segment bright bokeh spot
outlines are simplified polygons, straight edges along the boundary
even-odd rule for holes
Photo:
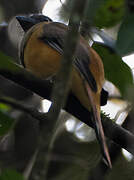
[[[43,112],[47,113],[51,105],[51,102],[45,99],[43,100],[42,101],[42,106]]]
[[[96,138],[96,137],[95,133],[93,129],[87,126],[83,123],[79,122],[81,123],[78,123],[76,130],[75,128],[75,132],[74,132],[76,137],[82,141],[86,142],[90,142],[95,140]]]
[[[108,114],[110,118],[114,119],[116,114],[120,111],[125,108],[125,104],[124,103],[116,104],[110,101],[108,101],[106,106],[101,107],[101,110],[107,114]]]
[[[72,132],[74,131],[76,124],[76,120],[74,119],[70,119],[68,120],[67,120],[65,124],[67,131]]]
[[[102,42],[103,43],[104,42],[100,36],[96,34],[94,34],[93,39],[94,40],[98,42]]]
[[[124,149],[122,149],[122,153],[125,158],[127,161],[131,161],[133,159],[133,155]]]
[[[123,57],[123,61],[130,66],[131,70],[132,69],[134,68],[134,54],[131,55]]]
[[[58,15],[59,9],[62,5],[60,1],[61,0],[51,0],[47,1],[47,2],[44,7],[42,13],[45,15],[50,17],[51,19],[52,17],[52,20],[60,22],[62,22],[59,17]],[[64,1],[66,0],[62,0],[62,3],[66,2]]]

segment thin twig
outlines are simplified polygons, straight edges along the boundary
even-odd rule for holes
[[[65,5],[62,1],[63,0],[59,0],[62,5],[63,8],[67,11],[71,10],[69,9],[68,6]]]
[[[33,167],[36,161],[38,150],[38,148],[34,153],[30,160],[29,161],[29,162],[23,173],[23,175],[25,179],[26,180],[28,180],[31,173]]]
[[[85,39],[91,38],[90,33],[90,29],[92,24],[93,26],[94,18],[98,9],[104,2],[104,0],[95,0],[97,1],[91,0],[86,0],[86,4],[85,9],[83,16],[83,19],[82,20],[80,32],[83,37],[85,37]]]
[[[52,152],[51,151],[51,140],[53,139],[53,135],[57,126],[58,122],[58,119],[61,108],[63,108],[64,105],[69,91],[72,68],[73,58],[78,40],[79,34],[79,26],[81,18],[81,13],[83,12],[84,8],[84,2],[82,2],[82,6],[76,2],[78,0],[74,0],[71,14],[69,24],[69,29],[65,39],[64,50],[63,56],[61,62],[61,67],[56,77],[56,81],[53,88],[51,102],[52,100],[52,104],[48,113],[48,122],[51,123],[51,130],[49,130],[47,134],[46,131],[46,126],[42,127],[42,130],[40,138],[39,148],[40,148],[38,156],[39,162],[36,163],[42,164],[42,169],[41,167],[39,171],[37,171],[37,175],[40,179],[44,179],[46,175],[49,163],[49,160],[50,154],[46,154],[48,155],[42,153],[45,148],[46,148],[46,144],[44,144],[44,138],[46,138],[46,133],[47,135],[48,153]],[[36,167],[35,170],[33,171],[36,171]]]
[[[12,107],[25,112],[32,116],[34,118],[39,120],[40,122],[41,123],[46,120],[46,113],[39,112],[39,111],[32,107],[23,105],[22,103],[16,102],[16,101],[9,98],[4,97],[0,97],[0,102],[3,103],[7,104],[11,106],[12,106]]]

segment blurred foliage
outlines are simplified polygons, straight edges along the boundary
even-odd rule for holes
[[[41,10],[41,5],[40,1],[34,0],[28,0],[30,1],[25,0],[21,1],[21,0],[16,1],[18,0],[7,1],[9,0],[1,0],[0,3],[0,5],[3,10],[3,17],[5,21],[9,21],[12,17],[17,15],[18,14],[22,14],[35,13],[39,12],[40,8]],[[41,0],[43,4],[45,1],[45,0]]]
[[[119,30],[117,39],[116,48],[120,55],[123,56],[133,53],[134,53],[134,32],[133,34],[134,30],[134,14],[132,13],[128,14],[127,14],[123,20],[122,24],[121,25]]]
[[[8,69],[15,71],[17,71],[17,67],[15,66],[16,65],[11,62],[13,61],[12,58],[6,55],[1,52],[0,53],[0,69],[7,70],[5,69],[10,70]]]
[[[80,141],[78,138],[74,137],[73,133],[68,133],[64,128],[64,130],[61,135],[56,139],[54,148],[52,152],[52,160],[51,160],[47,178],[49,179],[53,179],[57,180],[61,179],[68,180],[66,179],[75,180],[87,179],[88,171],[94,167],[99,162],[100,156],[101,155],[100,152],[98,143],[96,141],[92,141],[87,143]]]
[[[3,10],[0,5],[0,23],[3,19]]]
[[[121,21],[124,15],[125,9],[125,0],[105,0],[104,4],[99,8],[96,14],[94,21],[95,26],[99,27],[100,28],[106,28],[111,27],[115,25]]]
[[[125,9],[125,0],[105,0],[98,2],[100,1],[93,1],[91,0],[91,4],[89,0],[89,5],[93,7],[92,8],[91,10],[89,6],[89,13],[88,17],[92,17],[92,12],[96,12],[93,23],[96,26],[100,28],[106,28],[111,27],[115,25],[121,21],[124,15]],[[59,12],[60,17],[65,21],[68,21],[69,17],[70,10],[72,6],[72,0],[66,0]],[[95,9],[95,6],[99,8],[94,11],[92,10]],[[100,4],[99,6],[97,5]],[[90,22],[90,19],[89,20]]]
[[[10,109],[10,107],[5,104],[1,103],[0,104],[0,110],[2,110],[4,112],[8,112]]]
[[[79,139],[74,138],[72,132],[71,134],[66,132],[67,131],[63,131],[61,135],[56,139],[54,148],[52,152],[52,156],[48,173],[47,178],[49,180],[69,180],[67,179],[74,180],[87,180],[91,178],[89,178],[93,168],[95,168],[99,161],[101,156],[98,144],[96,140],[91,142],[83,142],[79,141]],[[133,160],[129,162],[123,157],[121,153],[117,160],[113,165],[113,167],[111,171],[109,171],[104,179],[107,180],[119,179],[126,180],[133,180],[134,172],[133,170],[134,168]]]
[[[5,169],[0,176],[0,180],[24,180],[24,179],[21,174],[20,174],[14,170],[9,169],[11,170],[7,169]]]
[[[129,87],[133,85],[133,78],[132,73],[130,68],[127,64],[123,62],[121,57],[112,49],[108,48],[109,47],[104,44],[95,43],[94,42],[93,47],[98,53],[102,59],[104,65],[105,75],[106,79],[114,84],[120,91],[122,95],[122,96],[126,95],[126,91]]]
[[[9,132],[9,129],[10,131],[13,127],[15,122],[16,121],[12,118],[6,113],[1,110],[1,106],[0,109],[0,136],[2,136]],[[3,107],[2,108],[3,110]]]
[[[119,179],[124,180],[133,180],[134,174],[134,170],[133,172],[134,167],[134,163],[133,158],[131,161],[125,160],[127,159],[123,157],[121,153],[117,160],[113,166],[112,170],[108,172],[105,178],[105,180],[112,180],[114,179],[121,180]]]
[[[106,0],[95,0],[97,1],[91,0],[87,0],[85,9],[84,13],[84,17],[82,18],[85,19],[81,21],[84,21],[89,24],[89,25],[94,24],[95,20],[96,17],[98,13],[98,9],[102,9],[100,8],[104,5],[105,1]]]
[[[116,49],[120,56],[115,52],[115,44],[107,35],[104,37],[101,32],[101,36],[103,36],[104,44],[97,43],[93,43],[93,47],[98,53],[101,57],[103,61],[104,65],[106,78],[114,84],[120,91],[123,98],[129,86],[133,85],[133,81],[132,74],[130,69],[122,60],[121,56],[132,53],[134,48],[133,32],[134,30],[134,14],[125,14],[125,0],[103,0],[101,5],[95,4],[98,9],[89,11],[89,18],[92,11],[95,15],[91,14],[94,18],[93,25],[94,25],[100,28],[109,28],[119,23],[123,20],[119,31],[116,45]],[[48,173],[48,179],[53,180],[68,180],[66,179],[75,180],[87,180],[90,173],[96,166],[100,159],[101,155],[99,149],[98,143],[95,141],[85,143],[74,137],[73,133],[68,133],[65,128],[62,132],[54,142],[54,147],[52,153],[52,157]],[[2,0],[0,3],[1,7],[0,12],[0,21],[3,16],[7,21],[14,15],[22,13],[29,13],[38,11],[37,5],[34,0],[29,2],[27,7],[27,2],[15,0],[10,2],[7,0]],[[134,172],[134,164],[133,160],[129,162],[120,154],[117,160],[113,165],[113,169],[108,173],[105,179],[107,180],[116,179],[129,180],[133,180]],[[8,106],[0,104],[0,136],[2,136],[9,132],[14,126],[15,120],[10,117],[9,110],[10,110]],[[9,57],[0,53],[0,68],[6,70],[12,70],[15,72],[19,71],[16,65],[11,63],[12,59]],[[0,176],[0,180],[23,180],[23,178],[20,174],[13,170],[4,170]],[[66,0],[59,13],[62,19],[68,21],[70,11],[72,4],[72,0]],[[23,148],[23,142],[18,142],[19,146],[23,152],[27,148]],[[99,3],[99,0],[93,0],[92,3]],[[132,98],[133,91],[129,94]],[[32,137],[29,135],[29,139],[26,137],[28,140]],[[20,128],[23,131],[22,125]],[[21,148],[19,143],[22,143]],[[31,145],[30,141],[27,142]],[[4,17],[2,14],[3,11]]]

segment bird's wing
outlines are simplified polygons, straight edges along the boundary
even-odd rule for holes
[[[89,49],[85,44],[80,42],[77,46],[76,48],[74,61],[73,64],[85,81],[85,85],[87,92],[90,104],[91,104],[91,110],[93,114],[93,120],[92,118],[95,127],[96,135],[97,133],[97,138],[99,142],[100,143],[104,158],[105,158],[111,168],[110,156],[109,158],[109,156],[107,146],[105,140],[104,134],[101,122],[100,115],[98,111],[97,107],[92,97],[92,92],[96,93],[97,91],[97,84],[91,72],[89,67],[90,63],[90,58]],[[64,44],[65,36],[68,28],[64,25],[59,23],[56,23],[52,22],[54,23],[45,24],[43,30],[42,36],[39,39],[41,40],[48,45],[53,48],[61,54],[63,54]],[[98,102],[99,104],[101,103],[99,102]]]
[[[64,41],[66,33],[68,29],[67,26],[62,24],[53,22],[54,23],[45,24],[44,29],[43,27],[43,32],[40,38],[38,38],[53,48],[61,54],[63,54],[64,45]],[[90,59],[89,54],[89,49],[86,49],[83,45],[79,43],[76,49],[75,57],[74,62],[73,64],[88,83],[92,90],[95,92],[97,91],[97,87],[96,82],[89,68]]]

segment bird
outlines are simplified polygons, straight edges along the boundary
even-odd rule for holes
[[[55,22],[47,16],[40,14],[33,14],[29,15],[15,16],[24,31],[24,36],[21,42],[19,54],[20,59],[22,64],[26,69],[30,71],[35,75],[41,78],[46,79],[54,78],[59,70],[60,68],[63,53],[64,45],[65,38],[69,28],[69,26],[59,22]],[[92,47],[90,47],[88,42],[79,34],[79,39],[76,47],[72,70],[72,74],[70,86],[70,90],[73,94],[79,101],[85,109],[86,108],[91,114],[91,119],[93,123],[96,134],[102,153],[104,162],[112,169],[112,166],[110,157],[101,121],[100,112],[100,106],[106,104],[107,100],[108,93],[104,90],[103,86],[105,81],[104,73],[104,69],[102,61],[100,57]]]

